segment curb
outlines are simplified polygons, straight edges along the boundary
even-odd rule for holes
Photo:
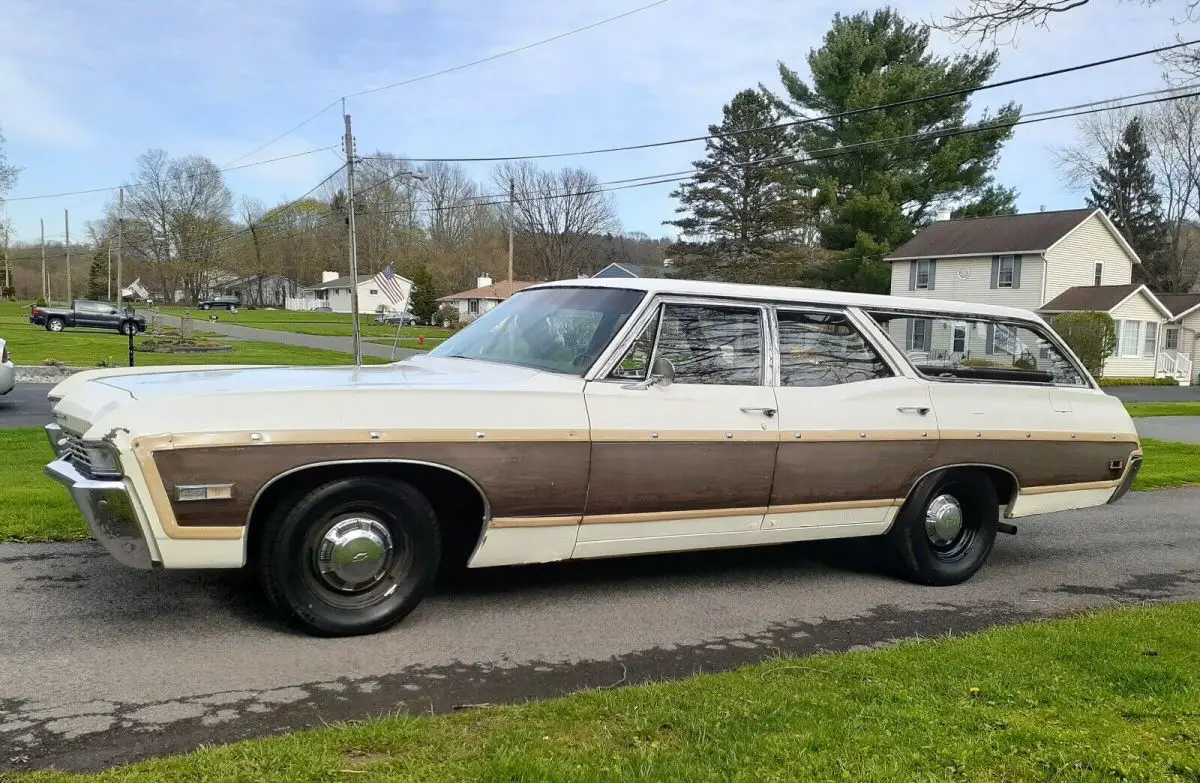
[[[26,366],[18,365],[14,367],[17,383],[56,383],[69,377],[74,374],[92,368],[60,366]]]

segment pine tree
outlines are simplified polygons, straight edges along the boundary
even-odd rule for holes
[[[108,279],[107,252],[97,250],[89,267],[87,282],[87,299],[102,301],[108,299]]]
[[[779,116],[768,98],[756,90],[742,90],[723,109],[722,124],[709,126],[709,133],[717,137],[706,140],[706,158],[693,164],[698,173],[670,194],[680,202],[676,212],[683,217],[665,223],[680,228],[683,239],[669,251],[683,275],[734,281],[755,280],[767,256],[796,233],[803,209],[792,183],[791,156],[794,146],[787,129],[754,130],[779,123]]]
[[[428,320],[439,309],[438,297],[439,293],[433,276],[424,264],[415,269],[412,275],[413,287],[410,299],[410,312],[423,322]]]
[[[1103,209],[1142,261],[1140,268],[1135,268],[1135,274],[1156,291],[1167,292],[1174,288],[1166,252],[1168,241],[1159,195],[1155,186],[1155,178],[1150,166],[1150,153],[1141,119],[1135,116],[1125,127],[1119,144],[1108,153],[1105,166],[1096,172],[1087,202],[1089,206]]]
[[[808,54],[811,85],[782,63],[778,67],[785,95],[772,97],[784,117],[798,120],[865,110],[833,121],[796,124],[796,144],[809,158],[797,167],[800,180],[822,187],[821,245],[840,254],[842,260],[821,271],[832,288],[886,293],[890,276],[888,265],[871,248],[897,247],[934,218],[939,207],[950,202],[970,215],[1009,213],[1016,193],[996,185],[992,176],[1002,146],[1012,135],[1011,124],[1019,119],[1020,108],[1010,103],[975,123],[966,122],[970,93],[877,111],[869,108],[940,93],[976,88],[989,81],[999,62],[995,53],[938,57],[931,51],[929,28],[909,22],[890,8],[847,16],[836,14],[821,46]],[[936,132],[960,128],[981,130],[950,136]],[[900,144],[893,139],[916,137]]]

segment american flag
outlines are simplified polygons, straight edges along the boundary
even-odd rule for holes
[[[393,266],[389,264],[384,270],[376,275],[374,279],[379,286],[382,292],[393,306],[400,305],[406,298],[405,290],[403,286],[394,271]]]

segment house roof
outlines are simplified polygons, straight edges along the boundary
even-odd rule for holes
[[[346,275],[327,282],[319,283],[303,287],[302,290],[309,291],[313,291],[335,289],[343,288],[350,289],[350,276]],[[371,282],[375,279],[376,275],[360,275],[358,279],[360,285]],[[411,283],[409,279],[396,274],[396,279]]]
[[[885,257],[888,261],[1004,254],[1039,253],[1047,250],[1099,210],[1088,208],[941,221],[932,223]]]
[[[1199,307],[1200,307],[1200,293],[1188,293],[1186,294],[1158,294],[1157,297],[1171,312],[1174,317],[1177,318]]]
[[[645,267],[641,265],[627,262],[612,262],[592,276],[601,278],[606,277],[630,277],[643,278],[660,276],[658,269]]]
[[[470,299],[491,299],[500,300],[507,299],[515,293],[525,288],[537,284],[533,281],[519,281],[515,280],[511,282],[504,280],[492,285],[468,290],[442,297],[438,301]]]
[[[1051,314],[1065,312],[1090,311],[1109,312],[1139,292],[1143,294],[1151,304],[1165,316],[1172,317],[1171,311],[1143,284],[1134,284],[1097,286],[1079,286],[1070,288],[1046,304],[1039,308],[1039,312]]]

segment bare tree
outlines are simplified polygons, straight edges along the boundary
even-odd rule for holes
[[[19,167],[8,164],[6,155],[3,150],[3,146],[5,142],[5,137],[0,132],[0,204],[4,204],[4,197],[12,188],[16,183],[17,178],[20,171]]]
[[[1138,109],[1123,109],[1086,116],[1079,121],[1077,143],[1053,149],[1057,167],[1071,187],[1080,192],[1087,192],[1097,172],[1106,164],[1109,154],[1118,144],[1125,128],[1134,116],[1141,116],[1145,127],[1156,187],[1160,196],[1169,239],[1169,250],[1157,271],[1160,287],[1166,290],[1185,291],[1194,286],[1200,276],[1200,98],[1185,98]]]
[[[1020,28],[1025,26],[1048,27],[1051,18],[1088,5],[1092,0],[967,0],[965,8],[960,7],[946,16],[941,23],[931,22],[932,27],[955,34],[961,38],[973,38],[980,42],[1011,42]],[[1200,11],[1200,0],[1119,0],[1119,2],[1134,3],[1148,7],[1171,3],[1180,6],[1183,16],[1172,18],[1176,24],[1195,21]]]
[[[157,283],[169,299],[180,288],[186,298],[198,298],[207,288],[211,272],[220,250],[220,240],[227,232],[232,204],[232,197],[217,166],[209,159],[199,156],[170,159],[165,150],[150,150],[138,157],[133,184],[126,185],[124,241],[127,255],[152,265]],[[115,210],[115,204],[110,204],[110,216]]]
[[[500,164],[492,176],[499,192],[507,192],[511,184],[515,196],[513,214],[514,233],[520,236],[532,257],[526,267],[541,279],[552,280],[577,276],[584,267],[591,236],[615,231],[619,228],[613,201],[603,191],[595,175],[580,169],[566,168],[556,172],[540,170],[527,161]]]

